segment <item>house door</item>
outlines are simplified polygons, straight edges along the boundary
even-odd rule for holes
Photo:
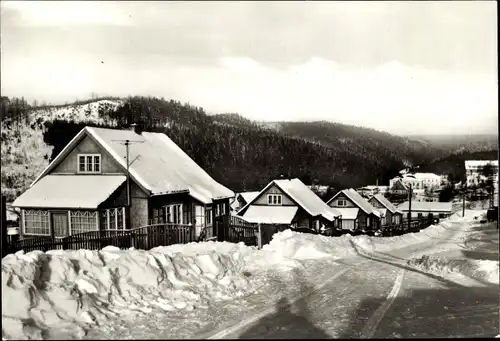
[[[68,226],[69,228],[68,219],[68,213],[66,212],[53,212],[51,216],[52,225],[54,236],[55,237],[65,237],[69,235],[69,231]]]

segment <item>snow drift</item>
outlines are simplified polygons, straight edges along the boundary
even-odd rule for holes
[[[120,250],[114,247],[107,247],[100,251],[79,250],[75,251],[50,251],[46,253],[35,251],[24,254],[20,252],[3,257],[2,264],[2,333],[5,338],[54,338],[61,332],[66,337],[79,338],[84,335],[86,328],[118,315],[139,311],[149,313],[155,308],[165,310],[191,310],[212,300],[235,298],[251,292],[263,284],[242,270],[244,258],[252,249],[241,244],[212,243],[190,245],[156,248],[150,251],[134,250]]]
[[[100,251],[78,250],[33,251],[26,254],[19,252],[2,258],[2,337],[15,339],[80,338],[84,336],[88,328],[124,314],[151,313],[158,309],[165,311],[187,311],[208,306],[211,302],[236,298],[258,291],[270,282],[264,274],[267,269],[274,271],[300,268],[304,260],[319,259],[336,259],[355,256],[359,248],[368,251],[384,251],[424,242],[441,234],[452,226],[452,221],[473,221],[473,216],[460,217],[456,216],[416,233],[387,238],[345,235],[341,237],[331,237],[293,232],[288,230],[275,234],[271,242],[260,250],[240,244],[213,242],[194,243],[155,248],[147,251],[133,249],[123,250],[109,246]],[[496,278],[498,278],[498,262],[484,263],[477,264],[476,270],[489,273],[490,279],[494,277],[493,267],[496,263]],[[428,257],[413,261],[412,265],[430,268],[440,263]]]
[[[490,260],[479,260],[457,259],[452,259],[426,255],[415,259],[408,260],[407,264],[423,270],[440,274],[445,273],[457,273],[478,279],[481,279],[487,282],[498,284],[499,282],[499,262]]]

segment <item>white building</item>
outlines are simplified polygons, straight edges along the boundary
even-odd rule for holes
[[[467,184],[468,187],[473,186],[477,186],[480,184],[486,182],[487,178],[479,174],[481,168],[488,164],[492,165],[495,173],[494,176],[496,178],[495,185],[498,186],[498,160],[491,160],[493,161],[485,160],[465,160],[465,165]]]
[[[406,173],[401,176],[398,176],[390,180],[390,186],[389,184],[390,189],[397,180],[401,180],[403,184],[407,185],[407,186],[411,185],[412,189],[417,190],[421,190],[426,188],[437,187],[441,186],[442,180],[442,176],[431,173]]]

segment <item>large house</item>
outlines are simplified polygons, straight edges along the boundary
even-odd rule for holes
[[[369,202],[353,189],[352,188],[340,191],[327,202],[329,206],[334,208],[342,214],[342,228],[352,230],[374,230],[379,228],[381,221],[380,222],[381,215]]]
[[[399,205],[398,204],[398,209],[402,211],[405,217],[407,218],[411,208],[411,218],[420,218],[427,217],[431,215],[435,217],[439,216],[441,218],[449,217],[452,213],[452,202],[419,202],[411,201],[411,207],[408,201],[406,201]]]
[[[477,186],[482,183],[483,183],[487,180],[484,176],[480,174],[480,169],[487,165],[491,165],[493,172],[493,179],[497,181],[493,182],[498,186],[498,160],[466,160],[465,163],[466,176],[467,186],[471,187],[472,186]]]
[[[12,206],[21,208],[21,234],[25,237],[46,236],[61,237],[84,232],[111,229],[129,229],[157,223],[194,224],[197,236],[205,229],[205,235],[211,236],[212,223],[216,216],[229,214],[229,199],[235,195],[232,191],[215,181],[165,134],[159,133],[141,132],[135,129],[120,130],[84,127],[68,144],[31,185],[29,189],[16,199]],[[128,140],[134,142],[129,145],[129,181],[127,181],[127,148],[123,143]]]
[[[252,191],[250,192],[241,192],[237,194],[236,195],[232,203],[231,204],[231,208],[234,212],[238,212],[241,209],[256,197],[259,193],[258,191]]]
[[[405,173],[401,175],[403,176],[398,176],[394,178],[389,181],[389,187],[392,188],[395,182],[400,181],[407,186],[411,186],[415,190],[422,190],[426,188],[440,187],[443,181],[443,177],[439,175],[432,173]]]
[[[396,225],[401,223],[403,216],[403,212],[395,206],[386,198],[381,194],[376,194],[368,199],[368,202],[380,212],[381,216],[381,225]]]
[[[254,223],[281,225],[287,225],[296,228],[309,228],[318,230],[322,227],[340,227],[340,213],[336,210],[331,208],[326,204],[300,180],[296,178],[294,179],[281,179],[271,181],[264,189],[259,192],[257,196],[238,212],[237,214],[247,221]]]

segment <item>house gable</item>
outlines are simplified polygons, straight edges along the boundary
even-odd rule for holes
[[[401,180],[394,182],[392,189],[391,187],[391,190],[406,191],[407,191],[407,189],[405,185],[401,182]]]
[[[291,199],[288,195],[287,195],[277,186],[273,182],[273,184],[257,197],[252,203],[252,204],[257,205],[268,205],[268,194],[280,194],[282,197],[281,206],[297,206]]]
[[[91,136],[86,135],[78,142],[50,172],[49,174],[78,174],[78,154],[96,154],[100,155],[101,164],[100,167],[101,171],[100,174],[124,174],[122,168],[110,154],[101,146],[90,137]]]
[[[378,201],[375,197],[371,197],[368,201],[373,207],[378,208],[386,208],[385,206]]]
[[[349,198],[342,193],[340,193],[331,200],[328,204],[330,207],[339,208],[354,208],[359,207],[353,203]],[[345,206],[340,206],[339,203],[339,199],[340,201],[344,200],[346,204]]]

